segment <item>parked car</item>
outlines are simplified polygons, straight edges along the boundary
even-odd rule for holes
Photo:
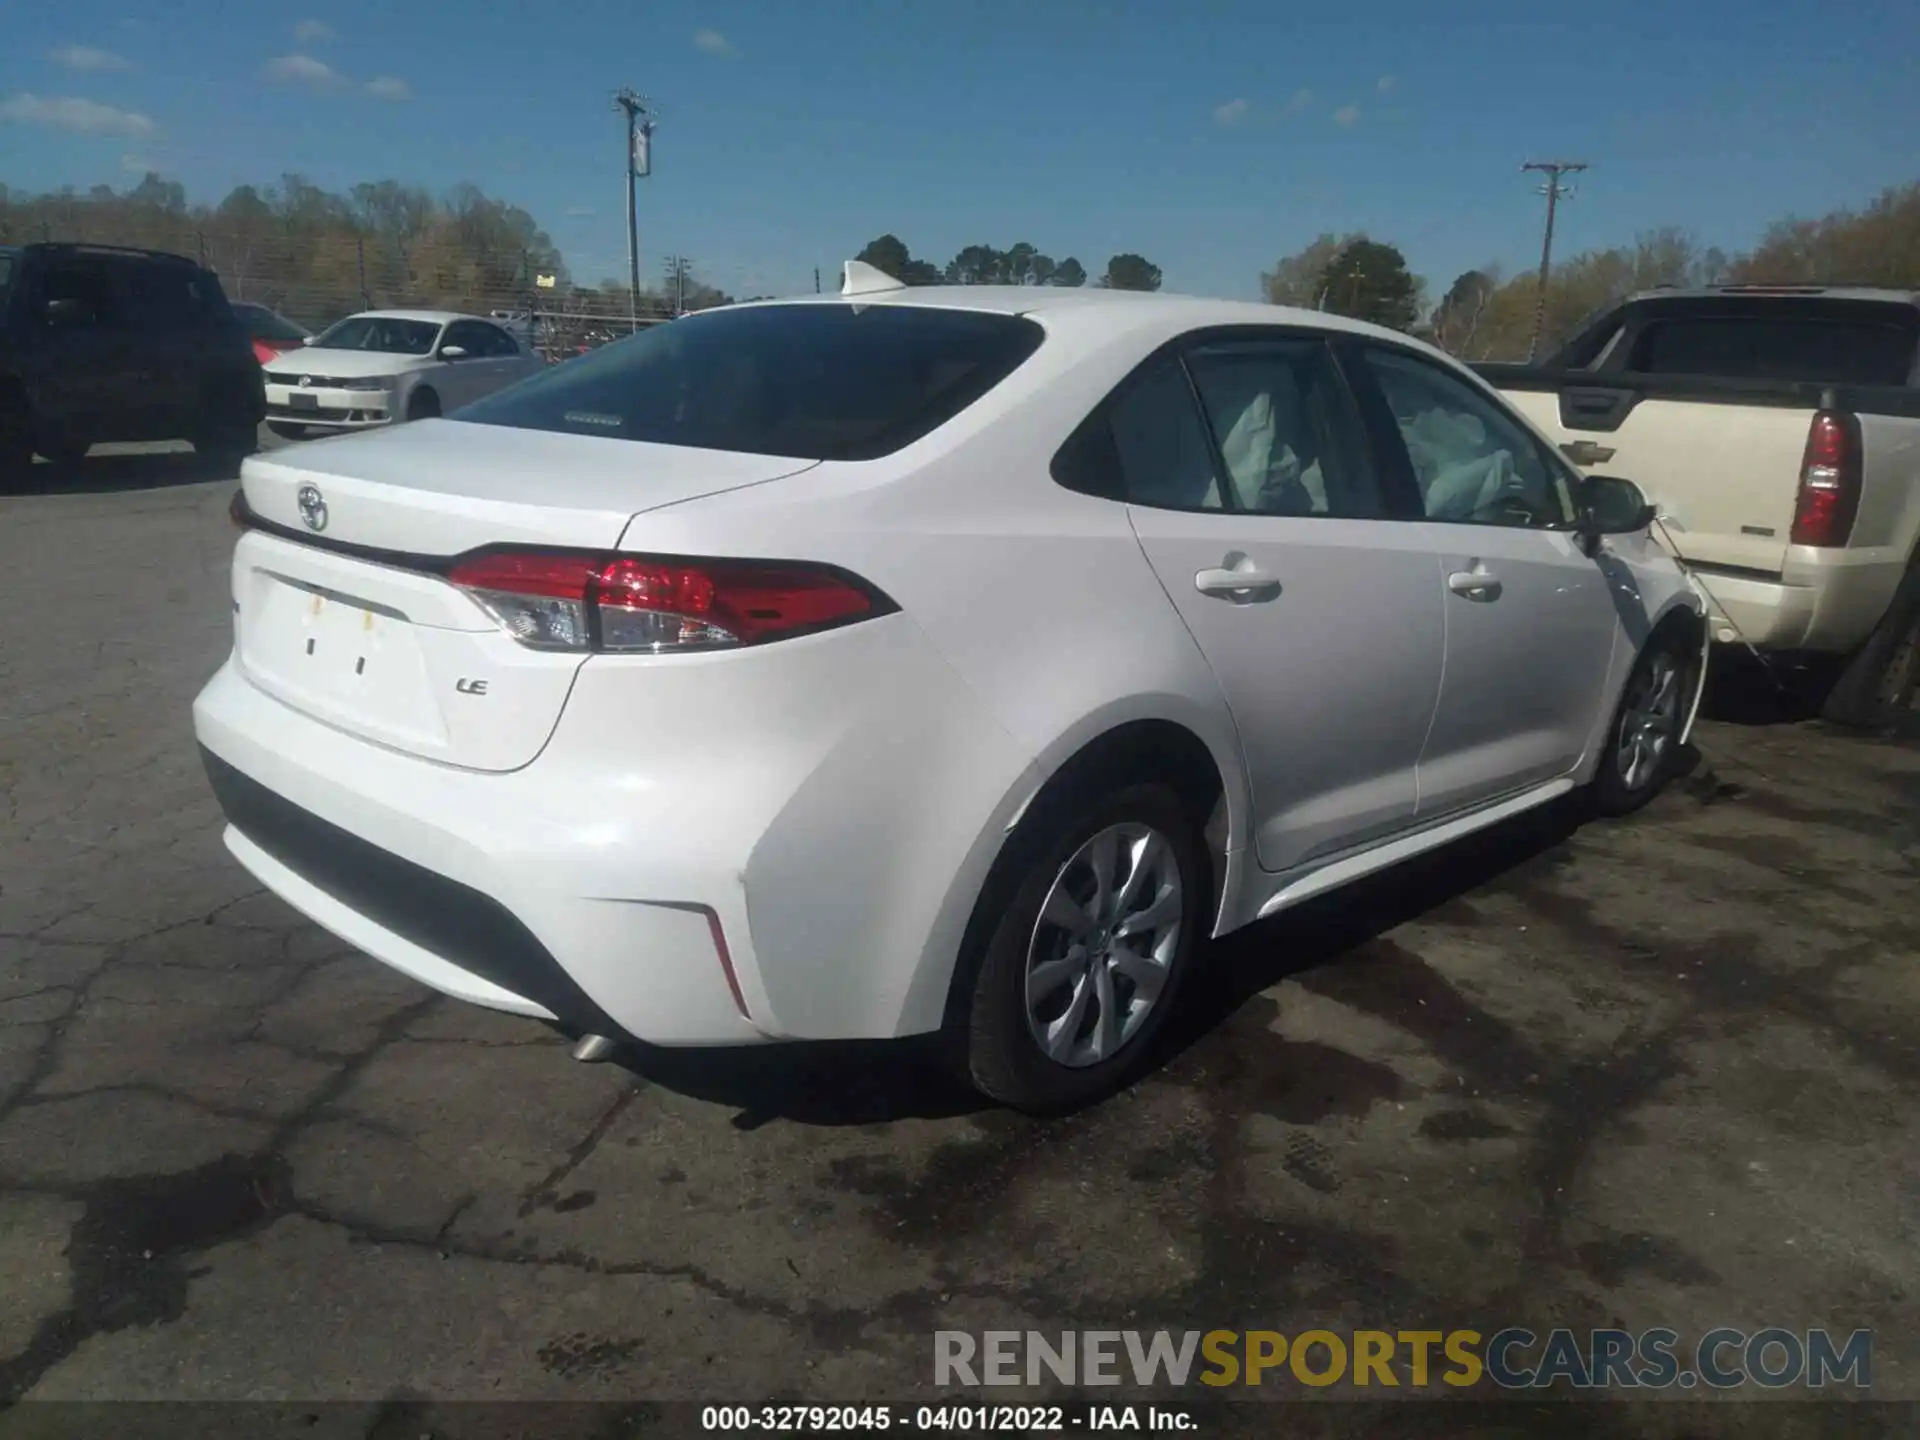
[[[263,366],[270,364],[282,353],[301,348],[313,333],[297,323],[261,305],[239,302],[230,302],[231,309],[249,332],[256,357]]]
[[[488,395],[546,367],[539,358],[493,321],[449,312],[418,310],[369,311],[347,317],[266,366],[267,423],[282,438],[300,439],[315,431],[336,432],[370,429],[401,421],[435,417]]]
[[[1920,684],[1920,294],[1858,288],[1726,286],[1639,294],[1599,315],[1542,367],[1484,365],[1479,370],[1583,467],[1632,474],[1667,516],[1660,537],[1685,556],[1711,597],[1715,638],[1756,647],[1778,670],[1792,666],[1822,686],[1826,718],[1849,725],[1880,727],[1911,707]]]
[[[1644,805],[1670,773],[1697,702],[1704,644],[1698,596],[1647,533],[1650,513],[1629,481],[1584,479],[1468,369],[1402,335],[1330,316],[1261,305],[1093,290],[912,288],[852,263],[842,295],[712,309],[564,364],[441,422],[247,463],[235,500],[235,649],[195,702],[194,723],[233,854],[269,889],[372,956],[450,995],[573,1028],[584,1059],[629,1036],[664,1046],[931,1035],[985,1094],[1033,1110],[1076,1105],[1124,1084],[1146,1057],[1205,940],[1576,790],[1611,815]]]
[[[0,479],[22,475],[36,453],[58,463],[76,462],[96,443],[184,439],[227,464],[253,451],[264,404],[260,369],[214,275],[190,259],[160,252],[91,245],[46,243],[0,248]]]

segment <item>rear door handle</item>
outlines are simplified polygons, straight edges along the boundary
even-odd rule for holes
[[[1447,585],[1450,591],[1474,600],[1489,601],[1497,599],[1503,587],[1497,576],[1483,569],[1476,569],[1452,573],[1447,576]]]
[[[1236,603],[1262,603],[1276,598],[1281,592],[1281,585],[1278,579],[1241,558],[1238,564],[1232,567],[1211,568],[1198,571],[1193,578],[1196,591],[1209,596],[1228,599]]]

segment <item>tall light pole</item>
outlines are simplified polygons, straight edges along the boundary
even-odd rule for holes
[[[637,224],[637,179],[650,175],[650,142],[654,124],[653,113],[646,101],[629,88],[624,88],[615,96],[614,107],[626,117],[626,210],[629,260],[630,302],[630,333],[636,333],[638,326],[639,259]]]
[[[1589,166],[1584,162],[1525,162],[1522,167],[1523,172],[1543,173],[1547,178],[1540,191],[1548,199],[1537,289],[1536,310],[1528,355],[1529,364],[1535,360],[1543,328],[1545,303],[1550,270],[1551,249],[1558,201],[1564,195],[1570,195],[1572,190],[1561,182],[1563,176],[1583,171]]]

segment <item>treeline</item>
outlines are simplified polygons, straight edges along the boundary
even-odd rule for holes
[[[1537,309],[1542,319],[1538,356],[1545,357],[1596,311],[1639,289],[1720,284],[1849,284],[1920,290],[1920,181],[1885,191],[1862,209],[1843,209],[1817,219],[1787,218],[1772,225],[1751,252],[1731,254],[1671,227],[1643,233],[1631,245],[1582,251],[1551,266],[1542,308],[1537,270],[1506,277],[1492,264],[1463,272],[1433,302],[1396,247],[1361,234],[1323,235],[1261,276],[1262,294],[1272,303],[1322,309],[1408,330],[1470,361],[1524,359],[1529,353]]]
[[[358,184],[344,194],[327,191],[296,174],[285,174],[276,185],[240,185],[216,205],[190,205],[182,186],[151,173],[122,193],[102,184],[86,190],[30,195],[0,185],[0,243],[69,240],[164,249],[192,256],[217,271],[231,297],[275,305],[311,325],[367,305],[474,306],[481,301],[524,304],[540,276],[553,276],[555,289],[567,286],[566,264],[557,247],[527,211],[466,184],[440,195],[392,180]]]
[[[1024,241],[1004,249],[982,244],[968,245],[943,266],[912,256],[906,244],[890,232],[868,243],[854,258],[881,270],[908,285],[1047,285],[1076,287],[1088,284],[1088,274],[1081,261],[1071,255],[1058,261]],[[1157,292],[1163,280],[1160,268],[1136,253],[1125,253],[1112,256],[1096,283],[1103,288]]]

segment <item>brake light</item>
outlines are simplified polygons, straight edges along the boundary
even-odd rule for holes
[[[797,563],[494,550],[455,561],[447,579],[468,592],[513,638],[530,648],[617,653],[665,653],[747,646],[835,627],[890,612],[894,604],[861,581],[831,567]]]
[[[237,529],[248,529],[251,522],[251,513],[245,497],[244,488],[236,488],[230,500],[228,511],[230,521]]]
[[[269,364],[277,357],[278,351],[256,338],[252,343],[253,352],[257,360],[263,367]]]
[[[1848,541],[1857,511],[1862,479],[1862,449],[1858,417],[1846,412],[1823,410],[1813,416],[1804,453],[1791,537],[1793,544],[1820,547],[1844,547]]]

